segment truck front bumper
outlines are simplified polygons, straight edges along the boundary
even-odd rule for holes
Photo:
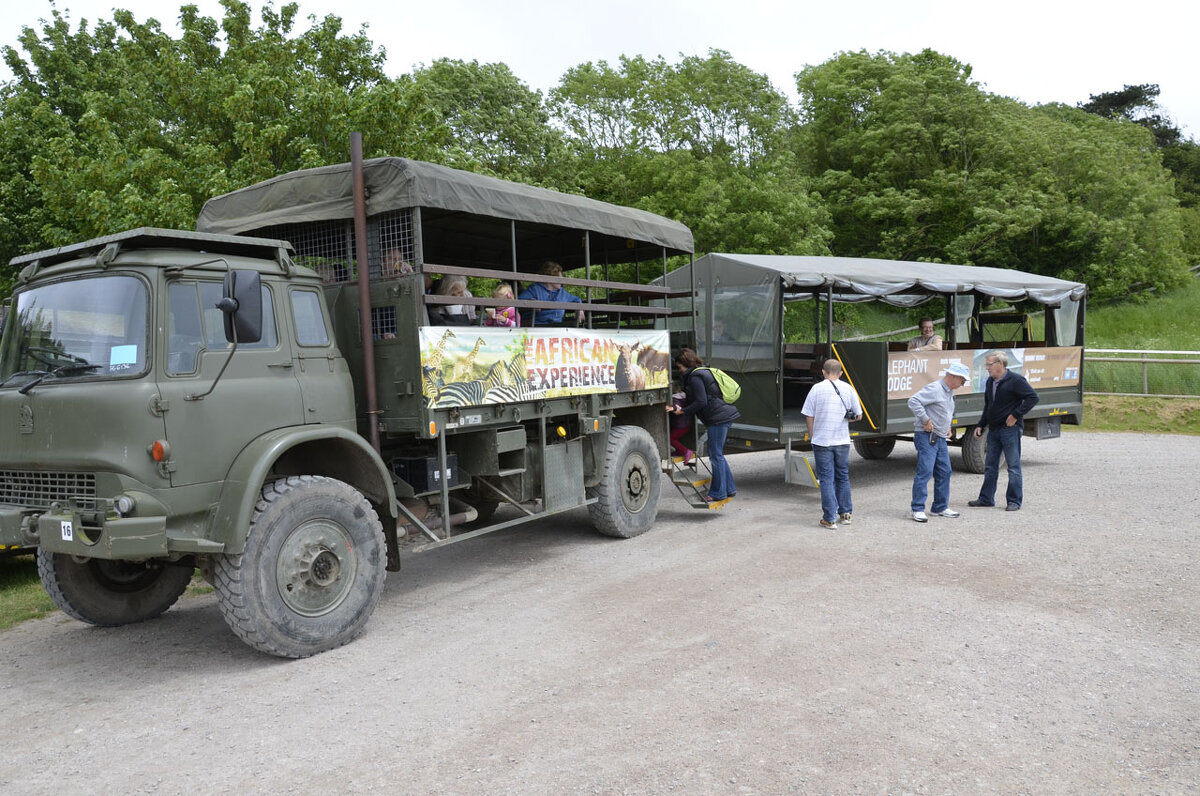
[[[98,516],[94,513],[57,509],[53,509],[42,514],[37,520],[38,544],[48,552],[115,560],[134,560],[168,556],[168,541],[165,516],[131,517]]]

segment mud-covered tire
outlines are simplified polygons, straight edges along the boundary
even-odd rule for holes
[[[650,434],[640,427],[626,425],[612,427],[609,433],[600,484],[588,490],[588,497],[597,499],[588,506],[593,525],[601,534],[618,538],[631,538],[647,531],[654,524],[661,492],[660,461],[657,449]]]
[[[62,612],[82,622],[105,627],[114,627],[140,622],[159,616],[171,607],[184,592],[192,578],[193,567],[156,562],[118,561],[99,559],[79,560],[69,555],[50,553],[39,548],[37,555],[38,574],[47,593]]]
[[[853,442],[854,449],[863,459],[874,460],[886,459],[894,450],[896,438],[892,437],[880,437],[882,438],[856,439]]]
[[[216,560],[215,587],[223,617],[237,636],[253,648],[279,657],[302,658],[346,644],[361,633],[381,598],[385,576],[386,551],[382,525],[371,505],[357,490],[343,482],[320,476],[291,476],[263,486],[242,554],[221,556]]]
[[[988,433],[986,428],[977,439],[973,434],[974,429],[968,429],[962,440],[962,461],[964,469],[968,472],[981,475],[985,469],[985,462],[987,438]]]

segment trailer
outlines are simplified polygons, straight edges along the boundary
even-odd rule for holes
[[[983,472],[985,440],[969,433],[982,414],[985,355],[998,350],[1008,354],[1010,369],[1026,377],[1041,399],[1026,419],[1025,435],[1042,439],[1058,437],[1063,423],[1079,425],[1083,415],[1083,358],[1086,285],[1009,269],[858,258],[732,254],[708,254],[669,273],[662,283],[674,290],[693,292],[695,297],[670,299],[669,304],[690,314],[663,322],[678,336],[690,338],[705,361],[732,374],[742,384],[741,419],[731,426],[728,451],[785,448],[788,481],[812,484],[814,478],[802,459],[790,454],[809,449],[802,407],[810,388],[820,381],[823,361],[836,357],[863,401],[864,417],[850,426],[854,449],[865,459],[888,457],[898,439],[912,439],[913,417],[906,400],[956,362],[967,366],[974,376],[957,394],[952,444],[961,446],[963,466],[970,472]],[[942,351],[909,351],[903,341],[849,337],[835,320],[835,305],[876,302],[903,308],[928,305],[928,314],[944,319]],[[805,330],[785,338],[785,307],[797,301],[804,305]],[[1044,310],[1044,323],[1033,324],[1032,313]]]

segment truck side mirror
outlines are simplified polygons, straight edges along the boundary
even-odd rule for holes
[[[223,283],[223,297],[216,307],[223,312],[225,339],[230,342],[245,343],[257,343],[261,339],[263,310],[261,292],[261,280],[258,272],[249,270],[234,270],[226,274]]]

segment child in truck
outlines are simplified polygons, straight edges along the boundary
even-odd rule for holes
[[[694,415],[678,413],[674,410],[680,409],[686,404],[687,400],[686,392],[681,391],[673,393],[671,405],[667,408],[667,412],[672,412],[670,419],[670,442],[672,449],[682,457],[682,463],[686,466],[694,468],[696,466],[693,451],[687,447],[683,440],[686,435],[694,429]]]
[[[486,309],[484,323],[488,326],[513,328],[520,325],[520,316],[514,307],[510,307],[494,308],[490,307]],[[502,298],[510,300],[514,298],[511,285],[506,282],[501,282],[495,288],[492,294],[493,298]]]

